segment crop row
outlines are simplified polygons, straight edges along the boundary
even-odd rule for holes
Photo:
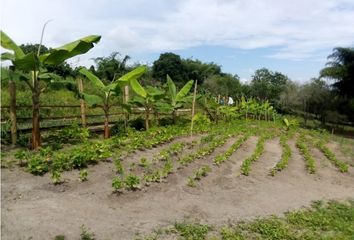
[[[288,163],[292,153],[291,152],[290,146],[287,143],[288,138],[289,140],[289,135],[286,135],[284,134],[280,136],[280,141],[279,139],[280,144],[282,147],[282,151],[281,160],[271,169],[270,174],[271,176],[275,176],[276,173],[280,171],[281,171],[287,167]]]
[[[348,166],[347,164],[343,162],[338,159],[337,158],[331,150],[326,146],[324,141],[319,141],[316,145],[325,156],[338,168],[340,172],[347,172],[348,170]]]
[[[272,138],[276,135],[277,135],[277,132],[264,131],[261,136],[260,136],[256,145],[256,148],[251,156],[244,160],[241,166],[241,173],[247,176],[249,175],[250,169],[251,164],[259,159],[264,150],[264,145],[266,140]]]
[[[302,134],[301,133],[296,142],[296,145],[297,147],[304,157],[306,162],[306,167],[309,173],[312,174],[316,172],[316,170],[315,161],[313,157],[310,153],[308,148],[306,144],[306,140],[304,135]]]
[[[226,161],[239,147],[248,139],[250,135],[248,134],[246,134],[242,136],[233,144],[231,146],[227,151],[216,156],[214,160],[214,164],[219,166],[222,162]]]

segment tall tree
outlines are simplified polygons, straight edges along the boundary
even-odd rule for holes
[[[188,82],[188,76],[186,68],[182,61],[180,56],[173,53],[164,53],[162,54],[161,54],[158,60],[157,60],[153,63],[152,72],[152,76],[161,82],[165,83],[166,81],[166,75],[172,76],[174,79],[176,84],[180,86]]]
[[[354,97],[354,48],[347,48],[339,47],[333,49],[333,53],[330,55],[328,57],[327,67],[326,67],[320,71],[320,76],[330,78],[336,81],[333,85],[338,90],[341,95],[349,97]]]
[[[103,80],[110,81],[125,74],[128,70],[127,65],[127,61],[131,58],[127,55],[123,56],[125,57],[120,57],[120,53],[118,52],[113,52],[110,56],[106,57],[99,57],[94,59],[96,65],[95,74],[100,78]]]

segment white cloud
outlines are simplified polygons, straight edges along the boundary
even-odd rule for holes
[[[46,30],[45,43],[49,46],[55,46],[88,34],[101,34],[103,38],[98,48],[89,54],[108,53],[113,51],[136,52],[157,52],[179,50],[204,45],[224,46],[241,49],[249,49],[273,47],[275,52],[267,57],[273,58],[298,60],[309,59],[322,59],[328,54],[328,50],[336,46],[343,46],[354,45],[354,0],[291,0],[287,1],[277,0],[195,0],[165,1],[161,0],[151,1],[143,0],[119,1],[108,0],[96,1],[43,0],[27,1],[12,0],[2,2],[2,28],[19,43],[38,42],[42,25],[47,19],[53,19]]]

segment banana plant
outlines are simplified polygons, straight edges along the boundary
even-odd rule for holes
[[[1,55],[1,60],[8,60],[12,62],[11,70],[17,72],[20,80],[24,80],[32,92],[32,149],[37,149],[41,146],[40,127],[40,118],[39,114],[40,104],[40,94],[46,90],[51,84],[60,84],[62,78],[54,74],[47,71],[46,66],[51,65],[58,65],[64,62],[64,61],[77,55],[84,54],[94,47],[94,44],[100,41],[101,36],[95,35],[88,36],[62,46],[57,48],[52,49],[46,53],[40,55],[40,49],[36,52],[32,52],[25,54],[22,50],[7,34],[0,30],[1,38],[1,47],[12,52],[6,52]],[[40,43],[39,48],[42,47]]]
[[[82,96],[87,103],[91,106],[97,106],[102,108],[104,112],[104,138],[110,138],[109,119],[109,111],[114,103],[112,102],[113,98],[122,94],[122,87],[128,84],[136,91],[141,92],[140,85],[137,80],[146,70],[146,66],[142,66],[135,69],[118,79],[113,79],[112,82],[107,85],[104,84],[104,82],[91,72],[85,68],[82,68],[78,71],[82,74],[88,79],[90,80],[97,90],[97,94],[82,93]],[[129,111],[131,110],[126,104],[120,103],[121,106]]]
[[[193,85],[193,80],[188,81],[182,88],[177,94],[177,92],[176,87],[173,81],[170,77],[171,76],[167,75],[167,83],[168,89],[167,94],[169,101],[170,106],[172,110],[172,117],[174,125],[176,122],[176,114],[178,109],[183,107],[183,103],[184,103],[188,100],[187,97],[188,94]]]
[[[150,113],[154,112],[158,112],[159,108],[163,107],[163,103],[159,100],[162,100],[165,96],[165,92],[157,88],[156,88],[149,86],[145,88],[143,88],[139,83],[140,87],[138,87],[139,91],[137,91],[133,87],[133,89],[137,95],[133,97],[130,101],[131,103],[143,108],[144,108],[145,114],[145,129],[148,130],[150,126]]]

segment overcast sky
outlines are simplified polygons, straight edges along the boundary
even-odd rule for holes
[[[132,56],[132,62],[153,63],[161,52],[173,52],[185,58],[199,59],[206,62],[214,62],[222,66],[223,71],[237,74],[243,79],[249,79],[256,69],[266,67],[274,71],[279,71],[298,81],[304,81],[317,76],[319,71],[324,65],[327,57],[335,46],[354,46],[354,0],[190,0],[69,0],[1,0],[1,28],[18,44],[39,42],[42,26],[49,19],[54,20],[49,23],[45,32],[44,45],[51,47],[56,47],[84,36],[94,34],[102,35],[102,41],[87,54],[70,61],[75,65],[90,65],[92,57],[107,56],[114,51]]]

